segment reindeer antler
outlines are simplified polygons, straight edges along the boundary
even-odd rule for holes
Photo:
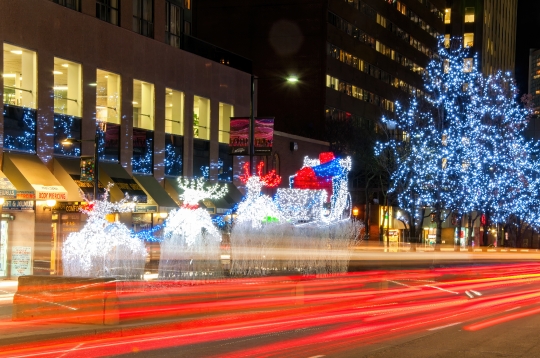
[[[245,162],[243,166],[244,170],[244,173],[239,175],[240,180],[244,183],[248,183],[247,182],[251,176],[249,170],[249,162]]]
[[[281,182],[281,176],[278,175],[275,170],[272,170],[265,175],[263,177],[262,172],[262,170],[264,166],[264,162],[260,162],[257,168],[257,172],[260,179],[265,185],[266,186],[271,188],[274,187],[278,186]]]

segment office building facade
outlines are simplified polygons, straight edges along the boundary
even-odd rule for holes
[[[0,115],[2,142],[0,197],[3,202],[0,226],[0,277],[13,277],[24,274],[61,274],[61,245],[69,233],[80,230],[86,217],[78,211],[84,199],[80,194],[81,189],[87,199],[92,199],[93,183],[84,181],[80,171],[80,157],[93,157],[97,123],[99,127],[99,169],[100,195],[107,183],[114,183],[109,196],[115,201],[127,195],[138,198],[135,213],[116,216],[135,231],[148,229],[162,222],[167,212],[179,206],[177,176],[200,176],[207,173],[210,179],[231,183],[239,161],[228,155],[229,116],[248,116],[250,112],[251,61],[191,37],[191,2],[170,0],[5,0],[0,3],[0,40],[2,44],[0,88],[2,88],[3,110]],[[66,138],[74,139],[75,143],[64,144]]]
[[[447,40],[452,36],[463,37],[462,45],[470,47],[478,56],[480,70],[485,74],[491,74],[499,70],[514,72],[515,64],[517,16],[517,0],[447,0],[444,19],[445,25],[445,36]]]

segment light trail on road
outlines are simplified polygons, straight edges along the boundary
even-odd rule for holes
[[[525,263],[423,270],[383,271],[363,272],[331,277],[277,277],[257,279],[242,279],[198,287],[178,287],[167,291],[167,301],[160,292],[132,293],[127,305],[122,308],[122,317],[132,321],[134,317],[149,317],[153,311],[160,317],[164,312],[175,315],[178,321],[149,324],[144,328],[123,328],[118,334],[113,328],[109,334],[44,340],[22,344],[15,344],[3,347],[0,357],[102,357],[134,353],[157,354],[161,351],[177,348],[184,351],[228,342],[226,351],[203,355],[221,357],[304,357],[333,354],[349,349],[353,346],[363,347],[381,341],[422,333],[428,334],[450,327],[462,327],[465,331],[473,332],[540,313],[540,264]],[[244,347],[248,339],[259,343]],[[260,338],[273,337],[269,343]],[[145,308],[133,303],[145,302]]]

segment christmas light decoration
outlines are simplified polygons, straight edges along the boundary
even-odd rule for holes
[[[142,152],[136,152],[134,151],[132,159],[132,169],[134,173],[149,174],[153,174],[153,142],[152,138],[145,138],[145,146],[137,148]]]
[[[390,164],[395,160],[395,169],[392,174],[390,193],[394,193],[403,212],[402,221],[408,225],[412,236],[417,236],[425,216],[431,214],[437,229],[436,244],[441,244],[442,225],[453,213],[458,217],[468,217],[470,229],[478,215],[485,214],[489,221],[503,223],[512,215],[521,217],[534,206],[532,198],[538,198],[539,158],[538,146],[523,139],[522,134],[530,111],[517,103],[514,81],[508,74],[498,73],[484,78],[477,70],[477,58],[469,54],[469,49],[463,47],[460,38],[451,39],[448,49],[444,45],[442,37],[436,55],[427,67],[424,78],[426,87],[427,101],[422,101],[412,98],[407,109],[396,103],[396,118],[382,120],[383,125],[395,121],[397,132],[403,140],[397,140],[393,133],[386,142],[377,144],[376,152],[380,160]],[[394,130],[387,126],[389,132]]]
[[[329,222],[350,217],[351,205],[350,195],[348,189],[348,174],[351,170],[352,162],[350,157],[343,159],[336,159],[332,152],[321,153],[318,160],[306,158],[304,158],[304,167],[289,179],[291,188],[296,188],[300,191],[280,191],[277,196],[278,206],[291,215],[293,211],[292,208],[300,209],[303,205],[311,213],[297,213],[293,219],[304,217],[312,217],[313,213],[319,216],[314,219]],[[305,201],[308,196],[316,197],[319,202],[323,198],[330,197],[330,210],[326,210],[321,204],[319,210],[314,210],[309,200]],[[316,192],[323,190],[328,193],[326,197]],[[312,194],[302,193],[306,190],[317,190]]]
[[[147,253],[143,242],[132,235],[129,229],[123,224],[119,222],[110,222],[106,220],[107,215],[119,212],[129,212],[133,210],[135,204],[127,197],[116,203],[109,202],[108,197],[112,183],[106,187],[103,200],[96,200],[83,207],[81,211],[88,216],[88,220],[80,232],[71,233],[63,244],[62,259],[64,275],[68,276],[89,277],[114,277],[122,279],[141,279],[144,272],[145,257]]]
[[[180,199],[183,200],[183,205],[186,207],[196,208],[201,200],[206,199],[219,199],[223,197],[227,194],[228,189],[226,185],[215,184],[211,186],[207,185],[207,180],[203,177],[194,179],[186,178],[178,178],[179,187],[185,191],[180,195]]]
[[[217,184],[208,186],[205,177],[195,179],[185,178],[178,178],[179,186],[184,192],[179,196],[183,203],[182,207],[169,213],[168,217],[164,224],[164,237],[162,242],[158,276],[163,279],[177,280],[182,279],[193,279],[202,280],[215,279],[222,276],[220,257],[221,234],[216,228],[209,214],[205,209],[199,208],[198,203],[204,199],[219,199],[226,195],[228,188],[224,185]]]
[[[275,204],[269,196],[260,194],[263,186],[272,187],[278,186],[281,181],[281,177],[276,174],[274,169],[265,175],[261,175],[264,164],[262,161],[257,167],[257,171],[258,175],[251,176],[249,172],[249,163],[245,163],[244,168],[244,172],[239,178],[246,184],[247,194],[243,201],[238,205],[237,218],[237,223],[250,222],[253,228],[260,228],[267,217],[273,217],[280,221],[284,219]]]
[[[4,113],[3,144],[4,149],[17,150],[34,153],[36,152],[36,139],[37,117],[37,110],[30,108],[4,105],[3,115]]]

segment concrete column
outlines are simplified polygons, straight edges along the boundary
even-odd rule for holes
[[[81,3],[81,12],[84,14],[95,17],[96,15],[96,4],[95,0],[82,0]]]
[[[185,93],[184,112],[184,139],[183,162],[183,176],[193,176],[193,112],[194,97],[193,93]]]
[[[50,135],[54,130],[54,100],[53,95],[54,77],[53,73],[54,63],[54,58],[52,54],[41,50],[38,60],[37,67],[37,97],[34,92],[30,93],[26,93],[28,96],[23,95],[23,106],[30,106],[32,101],[37,100],[37,123],[36,149],[37,155],[47,166],[52,172],[53,168],[53,163],[52,159],[54,146],[54,136]],[[33,79],[30,73],[33,65],[25,60],[25,50],[23,53],[23,80],[22,82],[23,88],[32,88],[31,82]]]
[[[81,139],[90,141],[95,139],[96,121],[96,95],[97,91],[96,87],[89,84],[96,84],[97,71],[96,67],[92,65],[87,65],[85,64],[82,69],[82,86],[83,90],[82,97],[82,116],[81,135]],[[94,146],[93,142],[83,142],[81,150],[82,155],[87,156],[94,156]]]
[[[210,102],[210,119],[209,123],[210,129],[210,165],[209,180],[218,180],[218,170],[217,166],[219,154],[219,144],[218,140],[219,126],[219,102],[216,100]]]
[[[51,270],[52,230],[52,210],[44,210],[44,206],[36,204],[35,219],[34,248],[34,260],[33,275],[50,275]]]
[[[165,8],[166,4],[165,0],[154,0],[154,39],[161,42],[165,42],[166,17]]]
[[[120,3],[120,15],[119,13],[120,19],[120,27],[124,28],[130,31],[133,31],[133,1],[129,1],[121,0]]]
[[[120,163],[127,172],[131,174],[132,170],[133,142],[133,103],[132,105],[133,97],[133,77],[123,76],[121,78],[121,107],[122,109],[120,135],[119,141],[120,145]]]
[[[155,112],[154,129],[155,127],[154,136],[154,176],[158,181],[162,182],[164,178],[165,168],[164,159],[165,161],[165,99],[166,95],[164,86],[156,85],[155,88]]]
[[[3,153],[4,133],[4,129],[3,104],[3,100],[2,103],[2,110],[0,110],[0,149]],[[4,92],[4,83],[3,76],[0,76],[0,87],[2,90],[2,95]],[[4,72],[3,67],[4,60],[3,57],[3,51],[0,51],[0,64],[2,64],[2,72]],[[0,155],[0,168],[3,168],[3,155]]]

